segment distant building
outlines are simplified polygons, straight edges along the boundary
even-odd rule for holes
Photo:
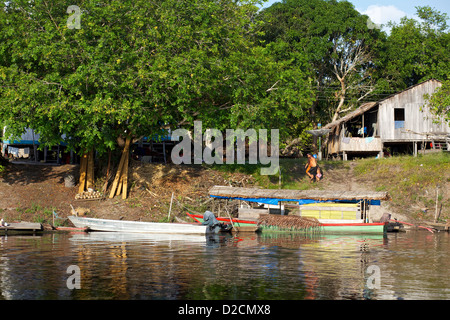
[[[424,94],[431,94],[443,84],[439,81],[432,79],[406,89],[377,102],[366,102],[354,111],[338,120],[328,124],[323,129],[330,129],[325,146],[328,157],[340,157],[345,160],[351,157],[373,156],[377,155],[381,157],[387,152],[391,154],[406,153],[417,155],[418,152],[438,148],[449,150],[450,138],[450,127],[448,123],[432,114],[425,104]]]
[[[17,139],[9,139],[5,137],[6,127],[3,127],[3,139],[0,138],[0,143],[1,155],[6,158],[16,161],[31,163],[36,162],[62,164],[72,164],[79,163],[79,156],[72,150],[68,150],[65,140],[66,136],[64,135],[61,136],[61,141],[57,146],[39,148],[40,144],[40,136],[32,129],[26,128],[23,134]],[[166,163],[170,162],[170,153],[173,147],[176,142],[171,140],[171,130],[166,130],[161,134],[155,134],[151,136],[142,138],[132,146],[132,154],[134,159],[145,162],[162,163]]]
[[[6,128],[3,128],[3,140],[0,141],[1,147],[1,152],[2,156],[15,160],[24,161],[39,162],[63,164],[66,163],[73,163],[74,159],[74,153],[66,150],[66,144],[64,141],[65,135],[62,136],[60,144],[51,148],[45,147],[41,150],[38,149],[40,142],[39,143],[40,136],[33,129],[27,128],[18,140],[9,139],[5,137],[5,132]]]

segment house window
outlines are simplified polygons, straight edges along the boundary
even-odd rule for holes
[[[404,108],[394,108],[394,117],[395,129],[404,128],[405,120],[405,112]]]

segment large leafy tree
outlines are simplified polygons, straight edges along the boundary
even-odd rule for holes
[[[432,113],[436,115],[438,118],[443,119],[448,123],[450,123],[450,80],[448,80],[443,82],[442,86],[437,89],[433,94],[425,96],[427,103]]]
[[[265,34],[263,38],[266,43],[277,43],[275,54],[278,59],[283,60],[295,59],[299,67],[303,66],[306,59],[313,77],[313,87],[316,98],[315,103],[311,105],[311,121],[324,121],[335,120],[344,112],[356,106],[356,102],[365,98],[376,92],[375,79],[373,74],[377,67],[376,60],[385,36],[380,30],[368,27],[368,17],[357,12],[351,3],[346,1],[326,0],[284,0],[275,4],[263,11],[261,19],[265,22],[264,27]]]
[[[114,148],[119,137],[130,134],[136,137],[158,131],[164,125],[190,127],[194,120],[202,120],[205,127],[227,128],[231,125],[239,127],[287,128],[285,123],[302,117],[304,113],[297,106],[310,104],[312,97],[310,90],[301,90],[309,81],[307,73],[301,70],[293,71],[286,62],[276,62],[266,49],[254,44],[255,34],[261,30],[253,19],[257,11],[253,1],[205,0],[183,2],[175,0],[153,1],[107,1],[81,0],[77,5],[80,10],[79,28],[73,28],[73,13],[67,10],[73,3],[68,1],[12,0],[0,5],[0,104],[0,116],[9,129],[8,134],[20,135],[26,127],[32,127],[39,133],[44,144],[51,145],[57,144],[64,133],[70,147],[82,152],[94,148],[100,152]]]
[[[386,49],[379,59],[384,67],[380,76],[386,79],[389,83],[392,90],[401,90],[429,79],[434,78],[441,80],[447,80],[450,76],[450,37],[449,28],[447,23],[448,17],[446,13],[442,13],[427,6],[423,7],[416,7],[419,20],[405,17],[401,19],[400,23],[390,23],[391,31],[386,45]]]

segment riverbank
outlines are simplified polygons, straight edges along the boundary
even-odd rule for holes
[[[372,207],[372,213],[375,220],[385,213],[391,213],[392,217],[400,220],[419,224],[428,221],[433,221],[437,211],[440,222],[446,223],[450,215],[450,155],[442,153],[416,157],[405,156],[383,159],[366,159],[354,161],[322,161],[320,164],[324,171],[324,180],[311,184],[304,172],[305,159],[280,159],[281,176],[261,176],[257,165],[227,165],[217,166],[144,164],[132,161],[130,168],[130,187],[128,199],[124,200],[120,197],[101,200],[75,200],[77,187],[66,187],[63,178],[70,174],[77,178],[78,165],[65,165],[61,166],[9,164],[0,179],[0,217],[8,221],[28,221],[33,222],[63,224],[64,218],[71,214],[71,205],[89,216],[101,218],[149,221],[186,221],[186,210],[204,213],[205,210],[228,212],[233,215],[237,210],[236,204],[215,200],[208,197],[208,190],[215,185],[230,185],[238,187],[260,186],[264,188],[349,190],[388,191],[393,201],[383,202],[381,207]],[[96,178],[95,190],[101,190],[105,180],[101,175]],[[53,219],[53,212],[63,219]],[[436,198],[438,205],[436,211]]]

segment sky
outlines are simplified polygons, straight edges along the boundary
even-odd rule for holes
[[[360,13],[368,15],[373,22],[377,24],[384,24],[390,21],[399,22],[402,17],[407,16],[410,18],[417,18],[415,6],[429,6],[443,13],[447,13],[450,18],[450,0],[347,0],[351,2]],[[269,0],[264,4],[264,8],[268,6],[279,0]],[[450,24],[450,19],[447,23]]]

